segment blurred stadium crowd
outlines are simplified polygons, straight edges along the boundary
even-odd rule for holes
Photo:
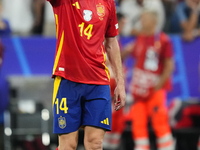
[[[159,33],[162,31],[170,35],[172,34],[176,34],[180,35],[185,42],[191,42],[200,36],[200,0],[115,0],[116,4],[116,8],[119,27],[119,33],[121,37],[137,37],[141,35],[142,29],[141,15],[143,14],[144,10],[152,11],[156,13],[157,19],[156,28],[156,32]],[[16,35],[19,36],[31,37],[32,36],[44,36],[55,37],[56,33],[54,16],[50,4],[44,0],[0,0],[0,37],[3,38],[11,37]],[[105,138],[104,147],[110,150],[123,150],[128,149],[132,146],[124,148],[124,145],[128,144],[129,139],[128,138],[132,139],[129,133],[124,132],[125,127],[130,131],[130,126],[129,121],[131,120],[126,118],[127,124],[126,126],[122,125],[122,127],[120,126],[121,120],[114,120],[114,124],[120,125],[117,127],[119,128],[113,127],[117,134],[107,134]],[[186,114],[184,119],[176,126],[178,128],[184,126],[188,127],[192,126],[191,120],[189,119],[189,115],[197,113],[200,117],[199,106],[199,102],[196,106],[189,104],[185,103],[180,105],[180,103],[175,101],[171,107],[174,108],[177,106],[179,110],[172,110],[172,115],[176,113],[187,106],[187,110],[184,110]],[[129,110],[126,106],[123,111],[119,112],[120,113],[115,116],[112,118],[117,118],[124,115],[122,114]],[[192,142],[196,144],[191,150],[196,150],[199,145],[200,150],[200,144],[197,146],[198,139],[197,138]],[[186,145],[185,147],[182,140],[182,145],[176,150],[188,150]],[[132,45],[132,43],[121,47],[123,49],[128,51]],[[1,65],[3,53],[3,49],[0,45],[0,65]],[[3,135],[3,125],[0,128],[0,136],[4,136]],[[0,137],[0,149],[1,150],[1,145],[5,145]],[[195,136],[199,134],[199,130],[195,130]],[[36,140],[36,143],[42,148],[41,143]],[[158,150],[174,150],[172,149],[168,149],[161,148]],[[200,125],[199,121],[196,121],[198,126]],[[132,102],[128,101],[127,103],[131,105]],[[126,144],[120,145],[122,141]],[[156,149],[155,144],[152,150]],[[0,110],[0,119],[2,114]],[[169,124],[173,125],[173,121]],[[125,140],[121,140],[122,136]],[[130,99],[129,94],[127,99]],[[178,117],[180,118],[180,113]],[[200,49],[199,54],[200,56]]]
[[[167,33],[177,33],[182,34],[183,38],[188,41],[192,40],[196,37],[200,35],[198,27],[200,23],[199,8],[199,4],[198,0],[116,0],[116,4],[117,12],[122,14],[126,17],[125,24],[122,30],[122,35],[130,35],[137,36],[140,31],[140,23],[139,19],[143,9],[153,9],[157,12],[158,16],[158,25],[157,29],[165,31]],[[37,34],[42,35],[55,35],[54,18],[51,6],[44,0],[20,0],[16,1],[8,0],[1,0],[1,22],[0,26],[1,32],[1,36],[10,35],[33,35]]]

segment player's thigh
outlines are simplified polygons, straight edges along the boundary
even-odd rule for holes
[[[89,126],[85,126],[85,130],[84,141],[85,149],[88,150],[100,150],[102,149],[103,139],[106,131],[104,131],[106,130],[101,128]]]
[[[81,124],[81,114],[82,116],[81,107],[81,101],[79,97],[80,97],[78,91],[80,91],[81,86],[78,84],[62,78],[56,76],[55,83],[57,82],[58,83],[54,85],[54,89],[53,108],[53,132],[56,134],[64,134],[74,132],[78,130]]]
[[[87,96],[85,101],[84,101],[82,109],[83,109],[82,114],[83,112],[83,118],[82,116],[83,121],[82,125],[87,126],[93,126],[105,129],[106,130],[111,130],[111,112],[112,114],[111,105],[111,99],[110,90],[109,86],[99,85],[101,86],[93,86],[90,91],[89,89],[88,92],[89,93]]]
[[[59,135],[59,150],[76,150],[76,149],[78,142],[78,131],[74,131],[76,132],[73,132],[66,134]]]

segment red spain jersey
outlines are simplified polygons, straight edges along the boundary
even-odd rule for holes
[[[60,76],[71,81],[88,84],[107,85],[109,84],[110,77],[109,76],[109,71],[105,64],[106,59],[105,54],[105,49],[103,44],[105,37],[115,37],[118,33],[118,27],[116,15],[115,6],[114,0],[48,0],[51,4],[53,8],[55,16],[55,20],[57,29],[57,44],[56,53],[53,71],[53,76]]]
[[[173,57],[173,53],[172,46],[170,39],[165,33],[161,33],[154,36],[142,36],[142,35],[137,38],[134,49],[132,54],[135,59],[135,64],[132,81],[131,82],[130,89],[134,96],[134,97],[141,98],[148,98],[148,96],[152,94],[151,93],[154,87],[155,87],[159,80],[159,78],[162,73],[164,66],[164,60],[167,58],[171,58]],[[163,88],[167,90],[171,89],[171,84],[169,79],[168,79]]]

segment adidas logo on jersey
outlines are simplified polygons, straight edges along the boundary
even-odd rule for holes
[[[107,117],[106,119],[105,119],[102,121],[101,122],[102,124],[109,125],[109,121]]]

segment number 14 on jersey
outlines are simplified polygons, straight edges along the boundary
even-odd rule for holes
[[[57,114],[59,114],[59,111],[64,111],[64,112],[66,115],[68,110],[67,103],[67,98],[62,98],[60,103],[59,104],[59,99],[57,98],[55,102],[56,107],[57,111]]]
[[[82,24],[79,24],[79,26],[78,27],[80,27],[80,35],[82,37],[84,33],[85,36],[87,36],[87,39],[90,40],[91,37],[92,37],[92,29],[93,29],[93,25],[92,24],[90,24],[84,29],[85,23],[83,21]],[[84,30],[83,30],[84,29]]]

